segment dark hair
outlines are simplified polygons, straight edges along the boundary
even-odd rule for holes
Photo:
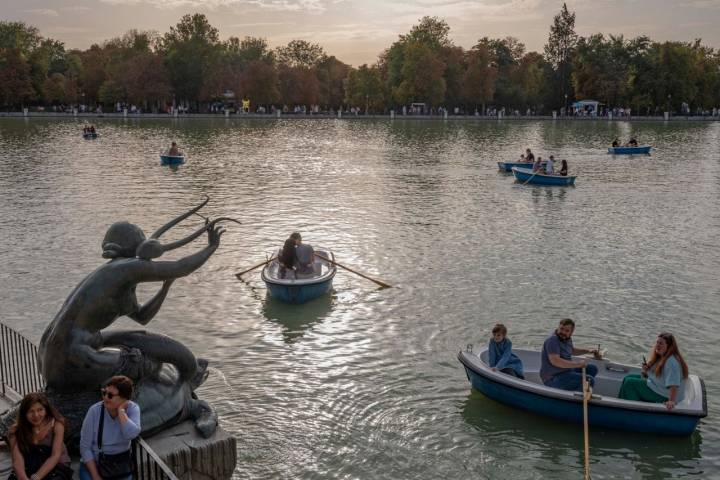
[[[492,330],[492,334],[496,334],[496,333],[500,332],[504,335],[507,335],[507,329],[503,324],[499,323],[495,325]]]
[[[575,322],[571,319],[569,318],[565,318],[561,320],[559,324],[561,326],[571,326],[574,331],[575,326]]]
[[[33,428],[27,418],[27,414],[33,404],[38,403],[42,405],[46,413],[46,419],[51,418],[64,425],[65,421],[61,414],[50,403],[46,396],[41,393],[31,393],[24,396],[20,404],[17,418],[14,429],[15,440],[21,452],[26,454],[29,453],[33,438]]]
[[[294,263],[296,253],[294,248],[296,247],[295,242],[291,236],[285,242],[282,249],[278,259],[279,263],[284,266],[288,268],[292,268]]]
[[[120,374],[119,376],[113,376],[105,383],[105,387],[110,386],[114,386],[118,391],[119,395],[123,398],[128,400],[132,398],[133,388],[133,381],[129,378]]]
[[[666,353],[661,357],[658,356],[654,347],[650,356],[650,360],[649,364],[653,367],[654,372],[656,376],[661,375],[665,364],[670,357],[674,355],[680,365],[682,370],[683,378],[687,378],[689,373],[687,365],[679,351],[676,340],[671,333],[663,332],[658,335],[658,338],[663,338],[667,345]]]
[[[301,234],[298,232],[293,232],[290,236],[289,238],[295,240],[301,240]]]

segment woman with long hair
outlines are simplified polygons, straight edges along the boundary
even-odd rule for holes
[[[649,362],[643,362],[641,375],[634,374],[625,376],[618,397],[622,399],[658,403],[664,403],[669,410],[673,409],[677,403],[683,400],[684,381],[688,376],[688,367],[681,354],[674,336],[669,333],[660,333],[650,356]]]
[[[65,420],[42,393],[30,393],[23,398],[21,402],[16,423],[10,430],[9,435],[12,457],[13,472],[8,480],[39,480],[43,479],[60,480],[68,480],[72,478],[71,462],[64,444]]]

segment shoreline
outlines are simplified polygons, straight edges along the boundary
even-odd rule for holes
[[[83,113],[41,112],[0,112],[0,118],[17,118],[24,119],[35,118],[72,119],[116,119],[121,120],[134,119],[171,120],[220,119],[240,121],[247,120],[315,120],[329,119],[346,120],[402,120],[425,121],[463,121],[467,122],[490,121],[536,121],[585,122],[720,122],[720,116],[671,116],[667,118],[663,116],[611,117],[555,117],[548,115],[514,116],[434,115],[401,115],[379,114],[361,115],[345,114],[341,115],[333,114],[259,114],[255,113],[226,115],[220,114],[182,114],[178,115],[145,113]]]

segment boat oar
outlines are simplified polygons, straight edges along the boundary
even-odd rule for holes
[[[340,267],[351,272],[377,284],[383,288],[391,288],[391,285],[387,284],[383,282],[372,278],[354,270],[333,260],[330,259],[316,253],[314,253],[315,256],[323,260],[332,264]]]
[[[589,449],[589,438],[588,415],[588,401],[591,395],[590,387],[586,375],[586,366],[583,364],[582,371],[583,403],[583,415],[584,437],[584,480],[590,480]]]
[[[269,259],[252,267],[241,272],[235,274],[238,279],[242,279],[241,278],[242,275],[251,271],[267,264],[276,259],[275,258],[274,256]]]

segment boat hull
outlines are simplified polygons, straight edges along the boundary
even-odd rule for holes
[[[98,138],[99,134],[97,133],[83,133],[83,138],[86,139],[94,139]]]
[[[506,172],[511,173],[513,167],[526,168],[532,168],[533,164],[532,162],[497,162],[499,170]],[[541,162],[541,166],[545,169],[546,162]]]
[[[181,164],[185,162],[185,158],[186,157],[182,156],[160,155],[161,163],[165,165],[180,164]]]
[[[521,182],[539,185],[562,186],[567,186],[574,185],[576,177],[574,176],[547,175],[539,173],[535,173],[530,169],[513,167],[512,171],[516,179]]]
[[[640,146],[636,147],[608,147],[608,153],[613,154],[649,154],[652,146]]]
[[[286,303],[295,304],[302,304],[319,297],[329,292],[332,288],[333,278],[318,283],[299,285],[283,285],[266,281],[265,282],[270,295]]]
[[[536,393],[520,387],[498,381],[485,374],[479,369],[474,368],[465,356],[470,354],[461,351],[457,357],[463,365],[472,387],[494,400],[504,404],[541,415],[568,422],[583,423],[583,410],[582,393],[576,392],[571,400],[553,397]],[[668,412],[646,411],[638,409],[629,409],[602,405],[596,400],[591,400],[588,404],[588,423],[593,426],[638,432],[677,436],[687,436],[693,433],[701,417],[697,415],[687,415]]]

